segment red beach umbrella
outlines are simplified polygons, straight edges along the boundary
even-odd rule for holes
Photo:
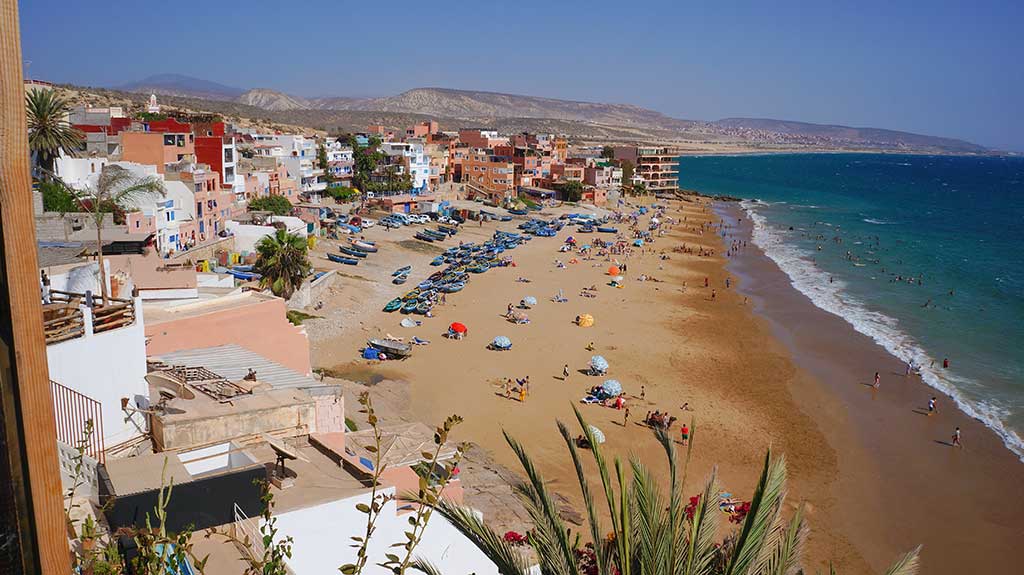
[[[608,275],[611,276],[616,276],[620,274],[620,270],[619,267],[612,265],[614,266],[609,267],[607,271]]]
[[[455,322],[451,324],[449,329],[455,333],[465,333],[469,330],[467,328],[463,323]]]

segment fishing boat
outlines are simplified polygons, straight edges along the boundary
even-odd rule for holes
[[[417,286],[419,289],[424,291],[429,290],[434,286],[434,282],[429,280],[425,280],[427,281],[422,282]]]
[[[465,286],[465,282],[459,281],[449,283],[440,288],[440,291],[447,293],[455,293],[462,290]]]
[[[422,315],[426,315],[432,308],[433,304],[429,302],[423,302],[418,305],[415,312]]]
[[[448,234],[433,230],[425,229],[420,232],[435,239],[441,241],[448,239]]]
[[[435,239],[425,234],[421,231],[414,234],[414,238],[431,243],[435,242]]]
[[[245,265],[241,264],[233,265],[231,269],[240,272],[251,272],[254,270],[254,266],[250,264]]]
[[[401,308],[401,313],[405,314],[414,313],[418,305],[419,305],[417,301],[414,300],[412,301],[405,302]]]
[[[237,279],[244,281],[248,281],[261,278],[262,277],[260,274],[249,271],[244,271],[232,268],[232,269],[227,270],[227,273],[231,275]]]
[[[339,250],[344,254],[360,258],[366,258],[369,253],[352,248],[343,245],[339,246]]]
[[[477,273],[477,274],[486,272],[490,268],[486,263],[482,263],[469,268],[468,267],[468,271],[472,273]]]
[[[401,285],[407,282],[408,276],[406,275],[398,275],[400,276],[396,276],[392,279],[392,283],[396,285]]]
[[[617,233],[619,229],[612,227],[606,227],[600,226],[596,228],[597,231],[603,233]]]
[[[403,303],[400,298],[395,298],[387,303],[382,310],[388,313],[396,311],[402,307]]]
[[[441,225],[438,225],[438,230],[451,236],[455,235],[459,231],[455,228]]]
[[[333,254],[328,253],[327,258],[331,261],[336,263],[340,263],[348,265],[357,265],[359,260],[354,258],[350,258]]]
[[[439,256],[435,258],[430,262],[431,267],[432,266],[438,266],[443,265],[444,261],[444,257],[440,256]]]
[[[390,357],[408,357],[412,352],[412,346],[408,344],[399,341],[383,339],[372,339],[368,341],[368,345],[373,348],[383,352]]]
[[[408,274],[411,270],[411,266],[405,266],[403,267],[398,269],[394,272],[393,272],[392,276],[398,276],[404,274]]]
[[[351,240],[351,247],[358,250],[369,253],[374,253],[378,251],[377,246],[371,242],[366,241],[362,240]]]

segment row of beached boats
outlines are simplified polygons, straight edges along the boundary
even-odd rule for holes
[[[443,254],[430,263],[434,265],[449,264],[445,268],[434,273],[407,293],[388,302],[383,311],[427,315],[443,295],[461,292],[470,280],[472,274],[484,273],[493,268],[507,266],[510,260],[501,256],[505,251],[514,249],[531,238],[521,234],[498,231],[490,240],[481,244],[468,243],[447,249]],[[406,266],[393,272],[393,283],[400,285],[406,282],[411,271],[411,266]]]
[[[332,262],[350,265],[357,265],[361,259],[365,259],[370,254],[379,251],[376,243],[365,239],[357,240],[352,239],[348,245],[340,243],[339,248],[341,255],[328,253],[327,258]]]
[[[430,243],[441,241],[443,241],[454,235],[458,232],[457,228],[443,225],[438,225],[436,230],[432,229],[421,229],[414,234],[414,238]]]

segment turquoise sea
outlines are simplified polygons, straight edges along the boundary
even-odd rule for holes
[[[851,154],[791,154],[750,156],[680,158],[680,186],[690,189],[740,197],[755,226],[753,240],[789,277],[792,284],[818,306],[841,317],[902,360],[920,366],[923,381],[953,397],[960,407],[999,433],[1008,447],[1024,460],[1024,162],[1024,158]]]

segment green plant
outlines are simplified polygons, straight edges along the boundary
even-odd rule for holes
[[[310,263],[307,257],[307,240],[301,236],[289,233],[283,229],[277,229],[274,234],[263,237],[256,243],[257,259],[254,268],[261,276],[260,285],[265,288],[269,287],[274,294],[287,299],[299,288],[310,270]]]
[[[162,181],[154,176],[140,176],[125,168],[115,165],[105,165],[101,171],[95,188],[80,191],[69,187],[64,188],[74,196],[77,202],[90,213],[95,223],[97,236],[97,257],[99,268],[101,293],[104,305],[108,300],[102,238],[106,215],[110,213],[124,212],[136,208],[139,203],[145,200],[164,195],[165,189]]]
[[[582,183],[578,181],[572,180],[556,184],[556,189],[563,194],[563,199],[568,202],[576,202],[581,201],[584,187]]]
[[[346,429],[349,431],[358,431],[358,426],[356,422],[350,418],[346,417],[345,422]]]
[[[375,525],[385,504],[393,499],[393,495],[378,492],[380,484],[379,480],[384,470],[381,448],[382,442],[382,432],[372,403],[372,399],[368,392],[362,392],[359,396],[358,400],[361,406],[360,413],[364,413],[373,432],[374,444],[363,446],[368,452],[373,453],[373,474],[371,482],[370,504],[357,504],[356,509],[367,516],[365,529],[363,536],[353,536],[351,546],[357,550],[357,558],[355,563],[345,564],[338,568],[343,575],[357,575],[361,574],[369,559],[368,552],[369,543],[376,529]]]
[[[270,195],[251,200],[248,204],[248,211],[269,211],[276,215],[281,216],[289,215],[292,210],[292,205],[286,197],[278,195]]]
[[[351,187],[339,186],[329,186],[325,192],[340,203],[347,202],[361,194],[357,189]]]
[[[75,212],[81,208],[73,194],[67,190],[65,185],[59,180],[42,181],[38,188],[42,196],[44,212],[57,212],[63,214]]]
[[[289,322],[297,326],[302,324],[306,319],[315,319],[321,317],[306,313],[299,310],[287,310],[286,315]]]
[[[602,149],[600,156],[603,158],[612,159],[614,158],[614,148],[609,145],[605,145]]]
[[[720,493],[714,470],[699,493],[684,506],[686,475],[696,426],[691,424],[691,441],[680,478],[677,469],[674,444],[663,430],[655,433],[667,457],[670,477],[667,495],[656,483],[649,468],[633,457],[626,466],[616,457],[609,466],[591,429],[577,409],[578,422],[588,443],[601,481],[595,491],[586,476],[580,453],[566,425],[557,424],[572,460],[583,497],[590,543],[580,546],[581,534],[572,532],[563,522],[545,481],[522,446],[506,433],[506,440],[520,462],[527,480],[514,488],[527,509],[533,523],[528,540],[536,556],[541,573],[556,575],[633,575],[786,575],[800,572],[800,559],[807,530],[802,507],[787,521],[782,518],[786,478],[785,460],[768,451],[749,509],[738,531],[720,542],[717,537]],[[441,499],[433,507],[495,563],[501,575],[523,575],[530,570],[526,555],[483,522],[472,510]],[[918,549],[905,555],[888,573],[906,575],[916,573]],[[606,504],[611,521],[611,534],[603,538],[604,528],[597,511],[600,498]],[[420,560],[414,566],[425,573],[438,573],[432,565]]]
[[[40,89],[29,91],[25,97],[29,144],[29,149],[35,156],[39,167],[47,174],[53,174],[55,160],[62,152],[69,156],[76,156],[82,142],[82,133],[71,125],[66,119],[70,111],[70,104],[53,90]]]
[[[199,559],[192,553],[192,529],[187,529],[177,534],[170,533],[166,530],[167,508],[171,498],[173,489],[173,478],[167,480],[166,475],[167,460],[165,459],[161,475],[161,485],[152,517],[147,511],[145,521],[145,527],[137,530],[126,530],[124,534],[130,534],[135,542],[139,554],[132,561],[133,571],[138,575],[183,575],[188,571],[186,566],[190,561],[201,574],[209,557]]]

